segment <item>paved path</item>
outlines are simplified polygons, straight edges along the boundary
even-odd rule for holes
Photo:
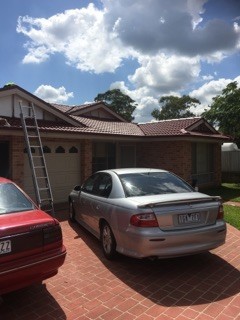
[[[56,276],[45,281],[43,285],[38,285],[6,295],[0,308],[0,320],[7,320],[21,319],[26,320],[66,320],[168,320],[172,319],[181,320],[240,320],[240,232],[234,228],[228,225],[227,241],[225,245],[208,253],[196,256],[174,259],[153,261],[145,260],[137,260],[121,256],[115,262],[110,262],[103,258],[99,243],[93,236],[77,225],[68,223],[66,212],[58,213],[63,230],[65,244],[68,252],[66,261],[64,265]]]
[[[233,206],[240,207],[240,202],[227,201],[227,202],[224,203],[224,204]]]

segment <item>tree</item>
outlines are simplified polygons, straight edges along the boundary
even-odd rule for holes
[[[125,119],[125,120],[130,121],[134,120],[134,118],[132,114],[136,108],[137,105],[135,101],[131,99],[128,95],[123,94],[120,90],[121,89],[112,89],[114,90],[109,90],[104,93],[101,93],[96,96],[98,97],[95,97],[94,101],[103,101],[107,106]]]
[[[228,84],[225,89],[223,89],[221,94],[213,98],[213,102],[210,106],[209,105],[210,109],[202,114],[212,125],[217,126],[219,131],[226,135],[231,135],[240,148],[240,88],[237,87],[237,82],[235,81]]]
[[[156,120],[161,120],[174,119],[192,117],[196,115],[190,111],[190,107],[194,107],[201,102],[198,99],[192,98],[188,95],[183,95],[182,97],[170,96],[163,96],[159,101],[159,102],[162,106],[161,110],[155,109],[153,110],[151,114]]]

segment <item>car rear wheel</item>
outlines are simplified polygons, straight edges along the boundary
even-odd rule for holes
[[[101,230],[101,243],[103,252],[105,256],[108,260],[112,260],[116,255],[116,241],[114,237],[113,233],[109,225],[106,222],[102,225]]]
[[[69,220],[73,222],[77,221],[75,219],[75,211],[73,205],[73,203],[70,199],[69,204]]]

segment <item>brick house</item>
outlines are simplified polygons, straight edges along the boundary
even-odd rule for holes
[[[122,117],[112,111],[102,102],[79,106],[70,106],[48,103],[16,85],[11,85],[0,88],[0,176],[8,177],[20,185],[29,194],[34,198],[32,179],[24,141],[23,130],[21,126],[19,100],[25,105],[34,104],[43,146],[55,203],[65,202],[70,191],[74,185],[81,184],[84,179],[96,170],[118,167],[151,167],[160,168],[172,171],[190,183],[196,178],[199,187],[218,186],[221,182],[221,144],[229,140],[229,138],[220,134],[204,119],[200,117],[162,121],[140,124],[126,122]]]

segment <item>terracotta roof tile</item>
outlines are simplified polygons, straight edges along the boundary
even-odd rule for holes
[[[84,117],[76,116],[72,116],[74,119],[85,125],[93,130],[96,130],[96,132],[103,133],[113,134],[130,135],[139,136],[143,136],[144,134],[141,129],[137,125],[133,123],[119,122],[105,121],[88,118]]]
[[[193,124],[197,123],[197,122],[202,119],[199,117],[195,117],[197,118],[191,118],[177,119],[152,122],[141,124],[138,125],[146,136],[151,136],[174,135],[184,135],[188,133],[187,128]]]
[[[74,113],[74,112],[79,110],[79,109],[83,110],[84,109],[88,109],[90,107],[101,104],[100,102],[93,102],[91,103],[79,105],[74,105],[72,106],[59,104],[51,103],[51,105],[61,111],[69,114]]]

